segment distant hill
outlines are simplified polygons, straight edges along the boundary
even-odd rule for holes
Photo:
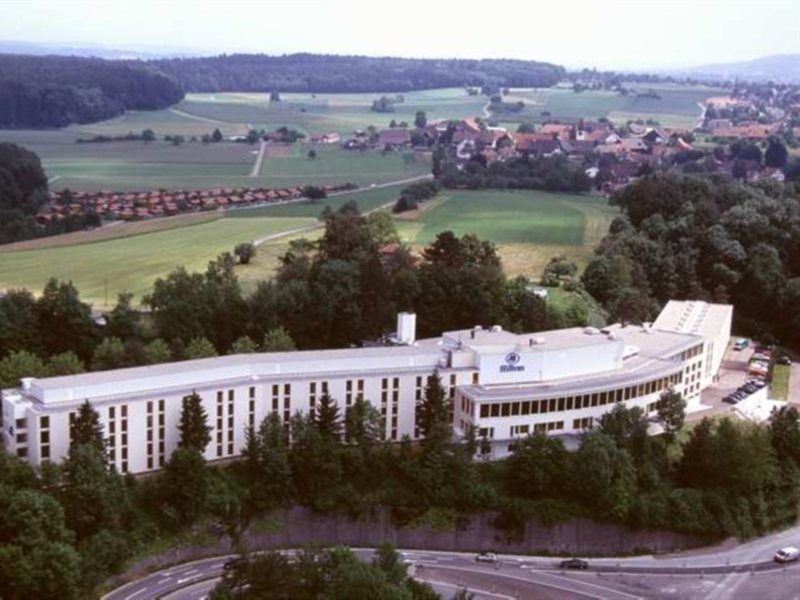
[[[16,54],[40,56],[54,55],[59,56],[89,57],[118,60],[153,59],[183,56],[199,56],[203,54],[195,50],[185,48],[168,46],[148,46],[136,48],[124,48],[99,45],[60,43],[43,43],[19,41],[8,41],[0,40],[0,54]]]
[[[175,82],[143,63],[114,61],[92,58],[0,54],[0,128],[48,128],[61,127],[74,123],[88,123],[119,116],[127,109],[150,110],[165,108],[181,100],[184,92]]]
[[[311,54],[303,53],[277,56],[258,54],[237,54],[200,58],[180,58],[157,60],[147,62],[180,83],[186,92],[215,92],[238,91],[267,92],[396,92],[447,87],[469,86],[520,87],[551,87],[565,76],[565,68],[545,62],[499,59],[466,60],[460,59],[419,59],[388,57],[348,56]]]
[[[747,61],[703,65],[689,68],[669,71],[670,74],[681,76],[689,76],[698,78],[724,81],[737,80],[765,81],[770,80],[786,83],[800,83],[800,54],[778,54],[759,58]]]

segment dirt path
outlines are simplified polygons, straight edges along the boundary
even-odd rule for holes
[[[259,149],[257,157],[249,176],[252,177],[258,177],[260,173],[261,167],[266,149],[266,141],[261,140]]]

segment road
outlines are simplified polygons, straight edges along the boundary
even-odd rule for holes
[[[342,195],[351,195],[364,192],[371,190],[411,183],[432,178],[432,175],[428,174],[379,184],[375,184],[367,187],[330,193],[327,197],[334,197]],[[269,235],[253,240],[253,244],[257,246],[272,240],[294,235],[322,227],[322,222]],[[308,202],[307,198],[298,198],[277,203],[281,205]],[[395,203],[393,201],[363,213],[366,215],[376,210],[380,210]],[[265,205],[261,204],[242,207],[238,207],[232,210],[246,210],[249,208],[257,208]]]
[[[262,164],[266,149],[266,145],[267,143],[263,140],[261,140],[257,156],[249,177],[253,178],[259,176]]]
[[[539,598],[597,598],[617,600],[645,597],[631,592],[633,588],[615,583],[615,577],[627,576],[628,581],[642,578],[674,576],[688,580],[718,577],[713,589],[702,597],[708,600],[729,600],[749,597],[738,592],[753,581],[756,574],[781,576],[800,575],[800,563],[784,566],[773,563],[770,558],[777,548],[787,545],[800,545],[800,525],[787,530],[732,547],[715,547],[665,556],[644,556],[620,558],[591,558],[588,572],[563,572],[557,568],[558,558],[515,555],[503,555],[497,564],[476,563],[473,553],[401,550],[401,554],[413,567],[415,577],[442,586],[466,586],[480,598],[534,597]],[[103,600],[148,600],[158,598],[173,600],[199,600],[206,597],[218,580],[227,557],[216,557],[176,566],[151,574],[104,595]],[[372,549],[353,549],[362,560],[370,560],[373,554]]]

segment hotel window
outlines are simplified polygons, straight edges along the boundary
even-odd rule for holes
[[[494,428],[488,427],[490,428],[481,428],[478,430],[478,434],[480,438],[492,439],[494,436]]]
[[[565,410],[565,397],[564,399],[563,397],[558,399],[558,411],[562,411]]]
[[[496,403],[490,405],[491,407],[490,412],[491,410],[491,417],[499,417],[500,415],[500,405]]]
[[[511,414],[512,416],[516,416],[520,414],[520,403],[518,402],[513,402],[511,406]]]
[[[556,410],[556,399],[554,398],[549,400],[549,411],[551,412],[555,412]]]
[[[476,372],[472,374],[472,384],[474,385],[478,385],[479,383],[479,374],[480,373]]]
[[[531,401],[523,401],[521,407],[521,413],[522,415],[526,415],[530,414],[531,408]]]
[[[480,407],[480,416],[481,418],[485,418],[489,417],[489,405],[485,404],[481,404]]]
[[[276,413],[279,409],[279,385],[275,384],[272,387],[272,411]]]
[[[521,425],[511,426],[510,432],[512,436],[519,435],[527,435],[529,432],[529,425]]]
[[[502,403],[502,411],[501,416],[505,417],[510,415],[510,404],[508,403]]]
[[[353,380],[346,380],[346,395],[345,393],[346,406],[351,406],[353,397]]]

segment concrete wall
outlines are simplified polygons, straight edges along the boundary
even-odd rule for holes
[[[398,548],[474,552],[493,550],[502,554],[542,554],[547,553],[582,556],[627,554],[637,552],[664,552],[704,545],[709,541],[696,536],[667,531],[651,530],[636,530],[616,524],[599,522],[587,519],[574,519],[548,527],[533,519],[526,523],[524,535],[518,540],[509,540],[505,533],[491,526],[495,514],[485,513],[473,516],[462,528],[451,531],[435,531],[428,528],[398,528],[392,523],[388,510],[381,510],[369,518],[354,520],[345,516],[319,515],[299,506],[275,513],[274,518],[282,525],[277,533],[259,534],[249,532],[246,537],[249,548],[255,550],[279,547],[297,547],[311,544],[371,547],[388,540]],[[227,538],[222,538],[215,545],[175,549],[143,559],[134,564],[123,574],[113,578],[108,584],[111,589],[141,575],[174,564],[211,556],[234,553]]]

